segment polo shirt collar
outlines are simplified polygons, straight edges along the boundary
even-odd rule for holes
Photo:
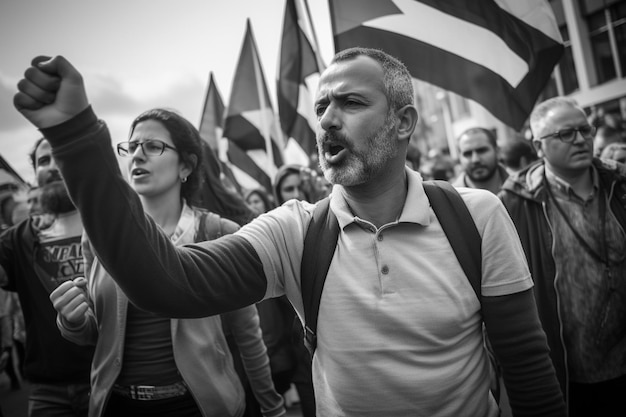
[[[405,170],[407,176],[408,188],[407,196],[400,216],[397,222],[408,223],[416,223],[425,226],[430,225],[430,205],[425,193],[422,183],[423,179],[419,173],[406,167]],[[330,200],[330,208],[336,216],[341,229],[356,221],[356,217],[352,212],[347,203],[344,197],[344,187],[340,185],[335,185],[332,190]]]

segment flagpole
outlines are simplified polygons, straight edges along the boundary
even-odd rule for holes
[[[313,42],[314,42],[314,51],[319,71],[321,72],[325,69],[325,65],[321,57],[319,45],[310,10],[307,0],[299,0],[302,2],[304,10],[305,10],[308,21],[308,25],[310,29]]]

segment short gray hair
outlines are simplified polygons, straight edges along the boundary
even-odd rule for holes
[[[396,58],[381,50],[370,48],[355,47],[340,51],[334,57],[331,64],[352,60],[360,56],[366,56],[372,58],[380,64],[383,70],[383,81],[384,91],[390,105],[390,109],[397,110],[405,106],[414,104],[414,93],[413,89],[412,78],[408,70],[404,64]]]
[[[584,115],[585,113],[584,109],[574,100],[568,97],[558,96],[544,101],[535,106],[530,116],[530,127],[534,138],[538,138],[538,133],[543,126],[543,123],[549,111],[559,107],[571,107],[580,110]]]

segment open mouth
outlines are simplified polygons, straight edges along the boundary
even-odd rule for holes
[[[135,168],[131,170],[131,175],[133,178],[137,178],[142,177],[148,174],[149,173],[147,170],[140,168]]]
[[[336,145],[330,145],[328,149],[328,151],[332,157],[340,153],[344,148],[343,146],[335,144]]]
[[[328,164],[336,164],[345,158],[349,151],[343,146],[337,143],[328,143],[325,147],[325,152],[324,156]]]

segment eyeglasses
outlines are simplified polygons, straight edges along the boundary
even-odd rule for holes
[[[593,139],[596,131],[596,127],[589,125],[585,125],[574,128],[562,130],[549,134],[539,138],[540,139],[544,139],[552,137],[556,137],[564,143],[571,143],[575,141],[576,135],[577,132],[581,134],[583,138],[588,140]]]
[[[136,141],[121,142],[117,144],[117,152],[120,157],[131,157],[136,151],[138,147],[141,147],[145,156],[158,156],[162,155],[166,148],[177,151],[177,149],[160,140],[154,139],[150,139],[142,142]]]

